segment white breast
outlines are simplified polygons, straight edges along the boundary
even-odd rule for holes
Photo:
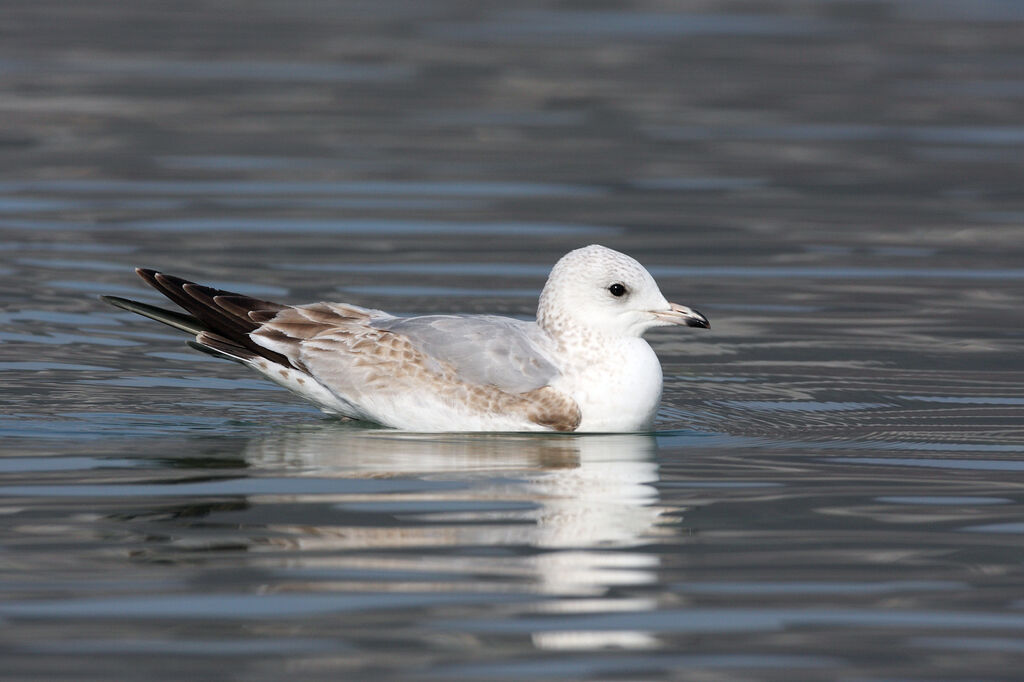
[[[662,386],[662,370],[657,357],[646,341],[640,338],[626,338],[607,342],[578,358],[559,380],[553,383],[553,387],[572,396],[580,407],[582,419],[577,432],[629,432],[647,430],[652,424],[660,401]]]

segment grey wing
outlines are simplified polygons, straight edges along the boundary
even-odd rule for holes
[[[372,319],[369,323],[372,327],[404,335],[417,348],[433,358],[452,365],[461,379],[470,383],[494,386],[508,393],[522,393],[546,386],[560,374],[546,350],[543,335],[535,323],[497,316],[471,315],[430,315],[407,318],[392,317]]]

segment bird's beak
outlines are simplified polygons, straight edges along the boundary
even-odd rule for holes
[[[666,311],[653,311],[656,318],[668,324],[683,325],[702,328],[710,328],[710,324],[707,318],[699,312],[689,307],[673,303],[669,303],[670,309]]]

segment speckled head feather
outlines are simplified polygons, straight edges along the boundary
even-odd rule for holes
[[[588,333],[616,338],[641,336],[647,329],[664,324],[654,313],[668,311],[671,306],[660,291],[654,279],[640,263],[627,255],[599,245],[590,245],[570,252],[561,258],[553,268],[540,296],[537,314],[538,324],[549,333],[556,336],[570,331],[574,334]]]

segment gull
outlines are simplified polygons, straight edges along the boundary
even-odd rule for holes
[[[408,431],[431,432],[493,431],[634,432],[651,430],[662,392],[662,367],[642,335],[653,327],[681,325],[708,329],[708,319],[693,308],[668,302],[651,275],[633,258],[597,244],[570,251],[555,264],[541,293],[534,322],[493,315],[443,314],[403,317],[346,303],[321,302],[303,305],[285,305],[208,287],[150,269],[135,270],[147,283],[187,312],[178,312],[119,297],[101,296],[106,302],[194,335],[193,348],[249,367],[330,414]]]

